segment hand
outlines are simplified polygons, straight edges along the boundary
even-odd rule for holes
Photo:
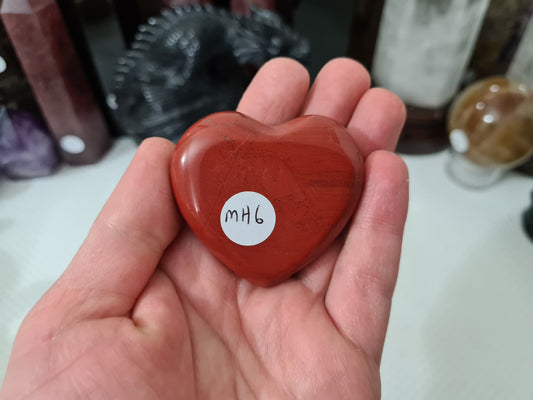
[[[408,176],[404,162],[392,152],[406,115],[400,99],[383,89],[369,89],[369,74],[356,62],[346,59],[333,60],[322,69],[309,93],[309,76],[302,66],[288,59],[275,59],[261,69],[243,97],[238,110],[268,124],[278,124],[302,114],[319,114],[331,117],[348,128],[366,159],[366,180],[363,196],[346,235],[339,238],[320,258],[287,281],[269,289],[255,287],[231,273],[212,256],[181,220],[169,184],[169,163],[174,144],[162,139],[149,139],[141,145],[133,161],[96,220],[88,236],[67,270],[31,311],[18,331],[0,399],[241,399],[376,399],[380,397],[379,367],[397,273],[408,200]]]

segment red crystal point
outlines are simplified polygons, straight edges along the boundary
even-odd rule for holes
[[[0,15],[44,117],[50,129],[61,145],[64,159],[71,164],[86,164],[98,160],[112,143],[103,117],[94,97],[92,90],[81,65],[58,6],[55,0],[3,0],[1,4]]]
[[[363,181],[363,161],[351,137],[344,127],[327,118],[318,116],[304,116],[275,127],[269,127],[236,112],[224,112],[211,115],[199,121],[188,130],[177,144],[172,158],[171,177],[174,193],[182,215],[197,236],[223,264],[240,276],[259,286],[269,286],[285,280],[320,255],[342,230],[355,210],[361,193]]]

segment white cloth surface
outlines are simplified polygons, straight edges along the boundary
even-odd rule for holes
[[[411,198],[400,270],[382,362],[383,400],[447,400],[498,399],[533,400],[533,244],[521,230],[521,214],[528,205],[533,179],[514,173],[508,174],[502,181],[485,190],[468,190],[454,183],[444,171],[447,152],[426,156],[404,156],[410,170]],[[137,146],[128,139],[119,139],[102,161],[94,165],[81,167],[63,167],[56,175],[30,181],[0,182],[0,383],[4,377],[11,348],[20,323],[28,311],[64,270],[84,239],[92,223],[129,163]]]

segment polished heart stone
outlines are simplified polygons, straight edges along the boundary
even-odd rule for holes
[[[275,127],[266,126],[237,112],[222,112],[205,117],[190,128],[176,145],[171,164],[171,178],[173,189],[180,211],[194,233],[217,258],[236,274],[259,286],[270,286],[288,278],[320,255],[340,233],[352,215],[360,197],[363,181],[363,161],[349,133],[333,120],[319,116],[304,116]]]

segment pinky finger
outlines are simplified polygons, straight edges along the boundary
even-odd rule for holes
[[[379,362],[386,333],[392,297],[396,281],[401,251],[403,231],[408,207],[408,174],[406,165],[400,157],[385,151],[371,153],[366,162],[366,182],[362,198],[334,270],[326,296],[326,306],[330,314],[344,335],[367,351]]]
[[[401,99],[390,91],[380,88],[372,88],[365,93],[354,112],[348,125],[348,129],[355,139],[359,149],[365,158],[374,151],[379,150],[394,151],[406,117],[406,109]]]

